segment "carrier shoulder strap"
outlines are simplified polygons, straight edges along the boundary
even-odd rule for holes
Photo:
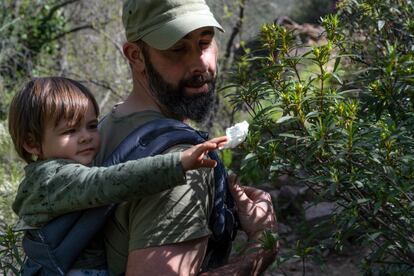
[[[58,217],[39,230],[29,230],[23,240],[23,248],[28,258],[24,267],[24,275],[64,275],[71,267],[76,259],[94,236],[102,227],[114,209],[115,205],[111,205],[75,212]],[[182,122],[170,119],[157,119],[142,125],[127,136],[102,165],[107,166],[158,154],[178,144],[197,144],[207,140],[207,133],[197,131]],[[210,152],[209,157],[219,162],[214,171],[215,183],[215,200],[210,225],[213,235],[209,242],[208,256],[210,256],[209,262],[205,268],[211,268],[219,266],[226,260],[231,248],[231,243],[237,232],[237,221],[233,212],[234,203],[227,186],[227,175],[223,165],[218,156],[215,152]]]
[[[110,162],[104,165],[111,165],[148,156],[152,156],[161,153],[175,145],[182,144],[198,144],[207,140],[209,135],[205,132],[197,131],[183,122],[171,119],[158,119],[150,122],[143,125],[130,134],[117,148],[111,156]],[[209,240],[206,256],[206,260],[203,264],[202,270],[207,270],[218,267],[226,263],[231,250],[231,245],[236,235],[239,224],[235,211],[233,199],[228,188],[227,177],[227,173],[222,162],[216,152],[209,152],[209,157],[217,161],[217,165],[214,171],[215,187],[214,204],[210,220],[210,227],[212,234]]]

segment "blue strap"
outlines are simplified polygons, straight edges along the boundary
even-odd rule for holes
[[[205,141],[209,138],[207,133],[195,130],[183,122],[171,119],[158,119],[146,123],[128,135],[111,155],[111,158],[104,162],[104,166],[108,166],[153,155],[159,154],[172,147],[179,144],[198,144]],[[210,226],[213,233],[212,239],[219,241],[226,239],[233,240],[236,234],[237,228],[232,226],[238,222],[233,218],[233,214],[230,210],[234,210],[234,202],[228,188],[227,177],[227,173],[223,164],[216,152],[209,152],[209,158],[217,161],[217,165],[214,171],[215,181],[215,198],[212,216],[210,219]],[[226,216],[227,218],[227,228],[226,225]]]

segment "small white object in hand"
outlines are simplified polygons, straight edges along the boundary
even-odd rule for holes
[[[221,148],[234,148],[240,144],[246,139],[248,132],[249,125],[247,121],[243,121],[243,122],[235,124],[235,125],[226,129],[226,135],[228,138],[228,142]]]

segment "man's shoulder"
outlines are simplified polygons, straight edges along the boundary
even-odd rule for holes
[[[103,117],[99,124],[99,129],[101,140],[101,146],[94,163],[96,165],[101,165],[112,153],[121,142],[132,132],[139,127],[145,123],[155,119],[164,118],[163,114],[153,111],[142,111],[133,113],[123,116],[117,116],[112,112]]]
[[[154,111],[149,110],[147,111],[135,112],[127,115],[121,116],[117,116],[114,112],[110,112],[101,119],[99,123],[99,130],[101,133],[101,135],[105,135],[107,131],[111,131],[112,129],[116,129],[120,131],[130,133],[136,128],[145,123],[149,121],[165,117],[161,113]]]

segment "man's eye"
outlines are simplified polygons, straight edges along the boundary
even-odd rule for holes
[[[175,52],[180,52],[184,50],[185,48],[185,46],[183,45],[177,45],[173,47],[170,49],[170,51]]]
[[[180,48],[174,48],[170,50],[173,52],[180,52],[184,50],[184,47],[178,47]]]
[[[206,48],[210,46],[211,42],[212,41],[200,41],[200,45],[202,48]]]

